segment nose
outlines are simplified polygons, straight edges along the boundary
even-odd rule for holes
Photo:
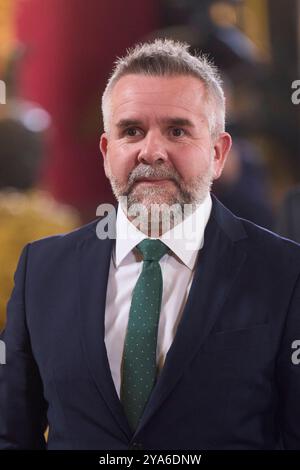
[[[163,137],[159,132],[155,132],[149,131],[145,138],[141,141],[141,147],[138,155],[138,159],[139,163],[142,163],[152,165],[155,163],[162,163],[168,160],[168,154],[166,146],[166,142],[164,141]]]

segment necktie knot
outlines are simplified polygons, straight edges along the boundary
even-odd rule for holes
[[[147,239],[145,239],[137,245],[137,248],[143,257],[144,262],[145,261],[156,261],[158,262],[169,250],[169,249],[164,243],[159,240]]]

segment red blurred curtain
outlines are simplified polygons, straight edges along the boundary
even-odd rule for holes
[[[18,68],[17,92],[21,97],[41,104],[51,115],[53,124],[47,140],[46,157],[42,175],[41,186],[49,190],[57,200],[73,205],[81,212],[84,221],[94,218],[97,204],[113,200],[108,182],[104,176],[102,158],[99,151],[98,144],[102,125],[100,107],[101,95],[116,56],[122,55],[128,47],[133,45],[158,26],[159,10],[159,1],[144,2],[136,0],[20,0],[17,4],[16,24],[18,40],[24,45],[24,52]]]

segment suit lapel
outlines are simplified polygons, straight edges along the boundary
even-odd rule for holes
[[[206,228],[204,246],[199,255],[192,284],[187,302],[173,342],[167,354],[164,366],[148,403],[137,431],[141,430],[171,392],[183,373],[186,366],[192,359],[197,352],[212,329],[231,290],[242,266],[246,258],[246,253],[236,246],[235,241],[246,237],[242,224],[214,198],[212,214]]]
[[[99,240],[96,234],[96,230],[93,229],[88,237],[78,244],[79,277],[80,315],[81,320],[82,342],[90,372],[95,382],[97,387],[115,419],[128,439],[131,433],[114,385],[110,370],[104,339],[105,328],[104,317],[105,313],[106,295],[107,284],[109,272],[111,253],[113,245],[113,239]]]

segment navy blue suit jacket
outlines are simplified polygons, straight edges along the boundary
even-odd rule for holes
[[[300,366],[292,361],[292,343],[300,337],[300,247],[232,214],[214,198],[212,213],[205,231],[205,244],[199,255],[189,296],[173,343],[138,428],[133,436],[130,430],[112,380],[104,342],[104,323],[106,290],[113,240],[98,240],[96,233],[97,220],[71,233],[40,240],[26,246],[22,254],[15,277],[15,286],[8,308],[8,322],[2,337],[7,347],[7,364],[0,367],[0,449],[127,449],[131,447],[147,449],[300,449]],[[49,422],[49,439],[46,445],[43,434]]]

